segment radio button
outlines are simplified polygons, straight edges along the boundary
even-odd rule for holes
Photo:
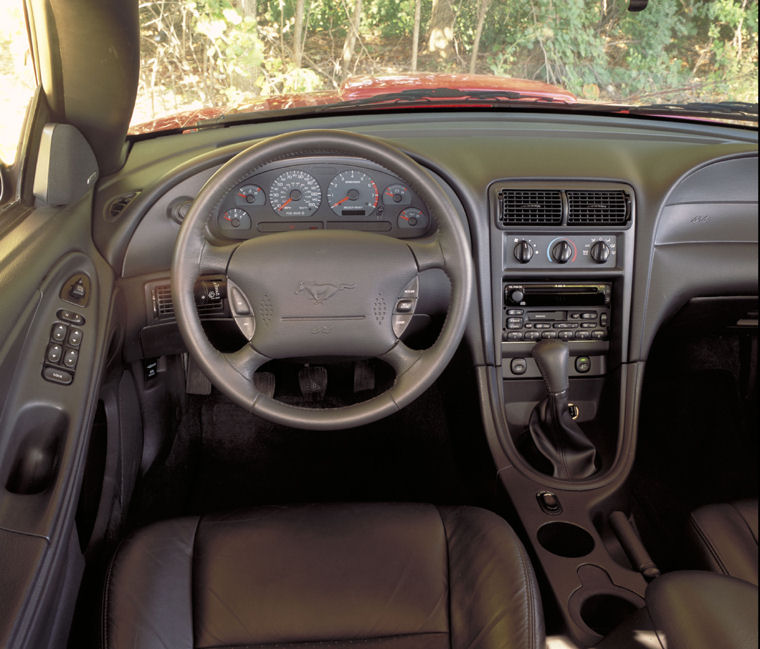
[[[590,332],[586,330],[578,330],[575,334],[576,341],[577,340],[587,340],[591,338],[591,332]]]
[[[520,318],[509,318],[507,321],[507,328],[510,329],[520,329],[522,326],[522,319]]]
[[[542,332],[542,338],[547,339],[554,339],[558,338],[558,332],[554,331],[546,331]]]
[[[597,313],[595,312],[583,312],[581,317],[583,318],[581,319],[587,320],[596,319],[597,317]]]
[[[573,320],[580,319],[581,319],[582,315],[582,313],[580,312],[572,312],[569,314],[569,318]]]
[[[552,325],[549,323],[535,323],[535,325],[534,325],[536,329],[551,329]]]
[[[510,316],[522,316],[524,313],[524,309],[510,309],[508,310],[507,311],[507,315]]]
[[[580,324],[581,327],[585,329],[593,329],[597,327],[597,323],[589,322],[584,322]]]
[[[599,314],[599,322],[600,326],[605,327],[607,327],[609,322],[609,314],[604,312],[603,312]]]
[[[567,330],[561,330],[563,331],[559,331],[559,339],[566,341],[573,339],[575,332]]]
[[[596,339],[597,340],[601,340],[605,338],[607,333],[603,330],[595,330],[591,332],[592,338]]]
[[[523,340],[523,332],[521,331],[511,331],[507,333],[507,340],[510,341],[518,341]]]
[[[525,340],[533,341],[537,340],[541,337],[541,333],[537,331],[527,331],[524,335]]]

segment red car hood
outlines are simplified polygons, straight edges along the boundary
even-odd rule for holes
[[[571,93],[558,87],[539,81],[471,74],[404,73],[395,75],[353,77],[347,80],[336,90],[307,93],[289,94],[259,98],[249,103],[231,108],[206,108],[184,111],[150,121],[130,126],[129,134],[138,134],[168,129],[190,129],[202,121],[218,118],[225,114],[278,110],[329,104],[371,98],[378,95],[413,90],[448,88],[465,92],[500,91],[526,94],[524,98],[517,99],[526,102],[548,100],[564,103],[576,103],[576,97]],[[420,106],[429,106],[430,102],[420,99]],[[405,102],[405,109],[414,105]]]

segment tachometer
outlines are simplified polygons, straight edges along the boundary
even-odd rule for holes
[[[340,173],[333,178],[328,187],[327,194],[328,203],[335,214],[346,217],[351,216],[360,217],[367,216],[373,213],[378,204],[379,194],[376,183],[366,173],[356,170],[349,170]]]
[[[315,178],[306,172],[298,170],[291,170],[280,174],[272,183],[270,190],[270,203],[276,213],[284,217],[308,217],[315,213],[321,202],[321,190]]]

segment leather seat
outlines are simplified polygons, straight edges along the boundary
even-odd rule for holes
[[[184,648],[369,649],[523,649],[544,647],[543,617],[535,577],[525,551],[511,528],[495,514],[478,508],[404,504],[345,504],[261,508],[233,515],[190,517],[158,523],[138,531],[120,547],[109,569],[104,598],[103,643],[106,648]]]
[[[711,504],[695,510],[690,516],[690,531],[696,548],[703,565],[711,570],[742,579],[758,585],[758,500],[745,500],[729,504]]]

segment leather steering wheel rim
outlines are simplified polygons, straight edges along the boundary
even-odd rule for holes
[[[190,354],[214,385],[241,407],[268,420],[291,427],[320,430],[360,426],[397,412],[427,389],[446,367],[463,337],[473,288],[473,267],[467,233],[455,209],[432,176],[414,160],[390,144],[370,137],[344,131],[308,130],[273,137],[249,147],[225,163],[203,186],[182,224],[175,246],[172,264],[172,292],[177,325]],[[311,270],[309,254],[344,249],[347,257],[356,257],[353,270],[367,282],[352,282],[358,290],[344,291],[353,300],[363,299],[362,324],[367,331],[378,332],[370,345],[368,355],[387,361],[396,371],[396,380],[389,389],[361,403],[335,408],[307,408],[284,403],[259,392],[252,379],[256,369],[269,360],[288,356],[261,352],[256,333],[238,353],[222,353],[206,338],[195,306],[194,285],[203,272],[220,272],[232,279],[231,273],[253,283],[253,270],[247,269],[270,250],[286,250],[289,245],[302,252],[304,269]],[[306,233],[302,231],[263,236],[221,247],[208,240],[207,222],[216,216],[223,197],[239,183],[270,163],[312,156],[335,156],[361,158],[374,162],[403,180],[426,204],[435,232],[421,239],[396,239],[383,235],[334,230]],[[436,342],[426,350],[414,351],[389,335],[391,320],[375,307],[376,330],[368,327],[373,323],[371,297],[385,294],[396,302],[389,285],[362,287],[380,272],[362,275],[357,265],[362,256],[377,260],[396,259],[407,275],[389,278],[397,283],[430,268],[442,268],[452,284],[448,313]],[[287,325],[277,321],[277,302],[293,300],[292,286],[266,292],[267,308],[274,301],[275,317],[263,318],[257,306],[252,306],[258,334],[259,320],[268,324],[268,347],[279,353],[277,331],[287,331]],[[313,262],[323,268],[342,268],[343,258],[327,263],[324,254]],[[374,297],[374,304],[385,298]]]

